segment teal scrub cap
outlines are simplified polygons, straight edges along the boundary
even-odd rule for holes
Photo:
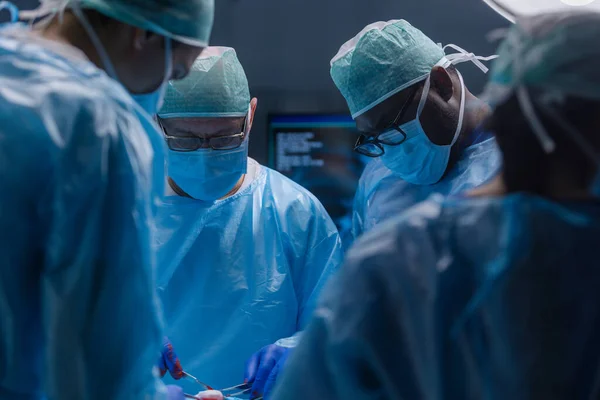
[[[242,117],[247,115],[250,102],[250,96],[247,78],[234,49],[226,47],[207,47],[194,63],[188,76],[182,80],[169,82],[165,97],[164,105],[157,115],[162,118],[213,117]]]
[[[510,29],[499,49],[499,57],[492,67],[492,72],[484,93],[483,99],[493,107],[501,105],[513,94],[517,96],[522,111],[545,151],[549,153],[554,150],[555,144],[538,117],[527,88],[539,89],[542,93],[534,99],[541,105],[550,106],[554,104],[561,104],[567,96],[586,98],[592,100],[600,100],[600,47],[597,43],[600,39],[600,13],[588,11],[572,11],[566,12],[544,14],[521,19]],[[580,136],[571,128],[571,133],[576,137]]]
[[[356,36],[341,47],[338,53],[331,61],[331,77],[346,100],[354,118],[408,87],[426,79],[433,67],[444,59],[445,54],[443,49],[420,31],[404,20],[394,20],[386,22],[377,22],[367,26]]]
[[[214,15],[214,0],[42,0],[39,8],[33,11],[20,13],[29,18],[36,18],[63,10],[68,7],[77,7],[93,9],[105,15],[127,24],[143,29],[151,31],[155,33],[192,46],[203,47],[208,46]]]
[[[505,101],[517,87],[524,86],[541,89],[561,94],[592,99],[600,99],[600,26],[600,13],[588,11],[573,11],[538,15],[522,19],[508,31],[505,39],[499,47],[499,57],[493,64],[488,84],[485,91],[485,98],[493,106]]]

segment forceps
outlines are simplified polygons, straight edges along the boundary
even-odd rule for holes
[[[225,398],[235,397],[249,394],[251,390],[251,385],[245,383],[222,389],[217,389],[222,393]],[[185,377],[194,381],[204,388],[206,390],[215,390],[210,386],[204,383],[192,375],[184,371],[183,373]],[[196,395],[184,394],[185,397],[191,399],[197,399]],[[261,400],[264,398],[261,396],[254,399],[255,400]]]
[[[226,398],[229,397],[236,397],[238,396],[250,394],[251,390],[251,385],[247,383],[243,383],[238,385],[227,388],[226,388],[219,390],[223,393]],[[262,400],[263,398],[262,396],[252,399],[255,400]]]

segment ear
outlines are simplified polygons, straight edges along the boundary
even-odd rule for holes
[[[443,101],[447,102],[453,97],[454,93],[454,84],[452,78],[447,70],[440,66],[436,66],[432,69],[431,76],[431,87],[435,92],[439,94]]]
[[[255,113],[257,108],[257,104],[258,102],[257,98],[253,98],[250,103],[250,107],[249,120],[247,125],[247,129],[249,133],[251,130],[254,119]]]

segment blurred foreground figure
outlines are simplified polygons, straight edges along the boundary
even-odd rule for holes
[[[170,0],[125,1],[85,0],[77,1],[43,1],[39,9],[23,14],[25,18],[44,18],[35,26],[13,23],[0,26],[0,317],[0,399],[132,399],[165,398],[168,392],[153,371],[159,354],[162,334],[155,289],[151,236],[154,225],[154,205],[164,189],[164,144],[150,117],[159,108],[168,79],[182,79],[207,43],[213,20],[213,0],[198,0],[176,3]],[[169,399],[184,398],[180,389],[170,388]],[[14,6],[3,3],[16,13]]]
[[[488,127],[495,134],[503,156],[504,172],[494,182],[471,193],[470,198],[445,200],[436,197],[418,205],[357,241],[340,275],[329,286],[276,391],[276,400],[315,399],[599,399],[600,375],[600,264],[597,257],[600,246],[600,55],[600,15],[589,13],[543,15],[521,21],[511,30],[502,46],[487,89],[488,99],[495,110]]]

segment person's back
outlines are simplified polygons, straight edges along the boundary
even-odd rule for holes
[[[78,381],[77,374],[106,373],[101,369],[94,371],[79,371],[80,361],[65,361],[59,353],[72,354],[72,350],[47,347],[47,340],[72,346],[90,357],[101,359],[102,352],[119,342],[139,358],[131,367],[139,377],[151,377],[150,369],[144,374],[138,369],[156,361],[155,351],[148,353],[135,345],[155,341],[160,328],[154,308],[148,300],[153,294],[150,286],[140,285],[135,296],[129,296],[114,287],[114,282],[121,279],[144,282],[152,279],[147,243],[150,237],[150,226],[145,222],[137,224],[133,214],[138,214],[139,222],[152,220],[148,207],[151,196],[154,151],[150,138],[141,127],[132,102],[124,90],[72,48],[57,46],[68,54],[63,55],[49,51],[21,36],[29,34],[21,29],[14,29],[14,36],[4,30],[0,39],[0,68],[3,83],[0,95],[0,118],[2,173],[0,184],[0,236],[0,265],[3,318],[2,365],[8,366],[1,375],[0,393],[7,388],[9,397],[23,390],[30,395],[41,395],[44,365],[49,369],[59,368],[63,379]],[[120,304],[122,315],[133,319],[148,329],[140,341],[113,325],[114,337],[92,338],[102,331],[95,321],[94,315],[103,317],[105,325],[115,324],[113,304]],[[97,394],[103,393],[103,382],[90,382],[87,389]],[[110,262],[122,256],[132,268],[123,272],[121,262]],[[69,332],[70,326],[80,326],[80,333]],[[43,347],[58,353],[39,353]],[[74,384],[71,397],[81,390]],[[108,363],[102,367],[109,371],[114,369]],[[121,247],[125,243],[128,251],[122,252]],[[12,63],[17,58],[24,63]],[[85,299],[95,299],[92,305]]]
[[[0,306],[2,313],[0,351],[0,397],[4,399],[162,398],[166,391],[153,372],[159,353],[162,328],[156,300],[151,242],[156,198],[163,193],[163,142],[150,117],[126,89],[127,80],[120,82],[110,77],[91,61],[91,53],[79,35],[77,45],[69,41],[78,27],[92,36],[105,38],[94,22],[101,21],[122,32],[130,28],[90,10],[83,11],[74,5],[76,11],[65,11],[59,23],[53,18],[43,29],[17,24],[4,25],[0,30],[0,151],[2,175],[0,182]],[[170,55],[153,62],[163,71],[137,79],[136,83],[143,84],[145,78],[167,80]],[[112,59],[114,70],[126,71],[121,59]],[[202,48],[194,46],[188,50],[196,55]]]
[[[337,399],[404,398],[452,399],[511,398],[546,399],[588,398],[597,383],[600,326],[594,323],[600,316],[600,271],[595,253],[600,244],[600,205],[596,202],[557,203],[534,196],[519,194],[497,199],[444,199],[438,196],[416,206],[365,235],[350,252],[342,274],[325,292],[313,322],[305,334],[311,339],[300,345],[290,364],[290,376],[285,375],[275,399],[317,397]]]
[[[434,197],[381,225],[357,241],[336,281],[331,284],[288,369],[274,398],[288,400],[319,396],[325,398],[448,399],[596,399],[600,394],[600,345],[597,339],[600,334],[600,266],[596,254],[600,244],[600,138],[598,134],[600,101],[600,55],[595,44],[600,36],[600,13],[547,14],[525,19],[512,28],[500,49],[486,93],[495,112],[485,126],[495,135],[503,157],[503,173],[487,185],[458,198]]]

